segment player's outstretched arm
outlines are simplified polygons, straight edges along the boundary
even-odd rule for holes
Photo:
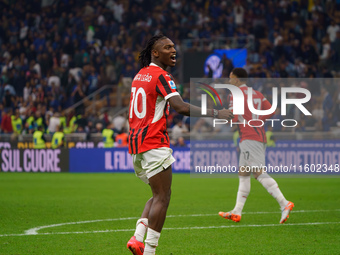
[[[201,112],[201,108],[190,104],[183,101],[182,97],[177,95],[170,98],[169,97],[169,102],[171,106],[177,113],[188,116],[197,117],[213,117],[221,119],[225,119],[229,120],[233,118],[234,118],[232,111],[227,109],[219,110],[217,116],[214,113],[214,109],[207,109],[207,114],[202,116]]]

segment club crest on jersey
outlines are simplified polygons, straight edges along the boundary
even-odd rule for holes
[[[169,86],[170,84],[171,89],[176,89],[176,85],[175,85],[174,81],[170,80],[169,82],[168,80]]]

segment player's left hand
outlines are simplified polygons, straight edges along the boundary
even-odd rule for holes
[[[221,119],[225,119],[230,120],[234,118],[234,116],[231,110],[227,109],[221,109],[223,110],[219,110],[218,114],[218,118]]]

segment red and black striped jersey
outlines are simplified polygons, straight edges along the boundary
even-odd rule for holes
[[[179,94],[176,89],[175,83],[171,75],[160,67],[152,63],[147,67],[142,68],[134,78],[131,87],[131,94],[129,112],[129,121],[130,127],[128,139],[130,154],[138,154],[153,149],[164,147],[170,147],[169,137],[167,132],[166,119],[169,113],[170,104],[167,100],[171,97]]]
[[[239,86],[244,96],[244,115],[235,115],[232,121],[235,126],[237,122],[238,129],[239,127],[240,143],[244,140],[253,140],[261,142],[266,143],[266,138],[264,126],[259,120],[265,121],[275,114],[266,115],[260,116],[253,114],[250,110],[248,106],[248,86],[244,85]],[[266,110],[271,108],[270,102],[264,97],[262,93],[253,89],[252,92],[253,105],[255,109],[260,110]],[[232,110],[233,108],[233,97],[231,93],[229,100],[229,109]],[[250,126],[247,124],[251,120]]]

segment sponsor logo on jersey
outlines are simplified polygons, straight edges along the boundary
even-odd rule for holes
[[[168,81],[169,85],[170,85],[171,89],[176,89],[176,85],[175,85],[174,81],[170,80],[172,81]]]

